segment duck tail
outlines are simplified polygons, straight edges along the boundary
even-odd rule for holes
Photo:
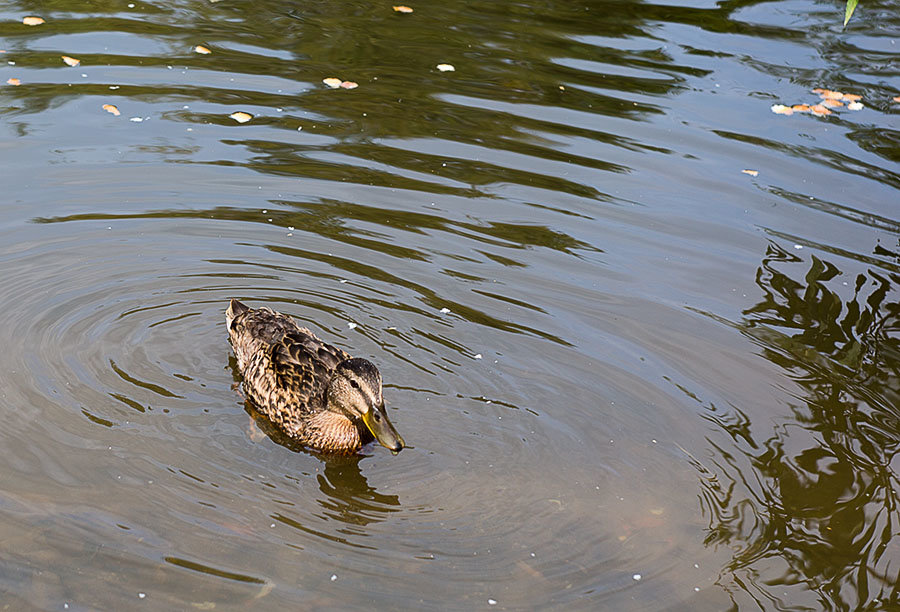
[[[250,310],[249,307],[235,299],[231,299],[225,314],[227,327],[231,329],[232,322],[240,315]]]

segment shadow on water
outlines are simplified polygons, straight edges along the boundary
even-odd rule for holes
[[[752,408],[708,406],[705,418],[728,437],[723,444],[710,437],[709,466],[699,459],[693,460],[702,477],[701,504],[710,519],[706,545],[727,547],[735,553],[719,577],[736,602],[748,595],[762,608],[793,609],[807,606],[854,610],[870,605],[900,605],[898,558],[900,512],[898,452],[900,448],[900,306],[894,297],[900,284],[900,274],[871,269],[849,282],[839,283],[840,268],[814,256],[801,279],[784,270],[801,266],[801,260],[772,243],[755,279],[766,298],[748,309],[736,327],[759,347],[761,355],[784,370],[802,392],[790,391],[789,414],[772,429],[763,422],[756,422]],[[879,246],[881,256],[892,252]]]
[[[390,514],[401,510],[401,503],[397,495],[382,494],[370,485],[360,469],[359,462],[369,456],[364,453],[372,445],[364,447],[359,453],[344,455],[320,453],[303,446],[282,433],[265,416],[261,414],[249,400],[244,400],[244,408],[254,424],[272,441],[292,451],[318,458],[324,466],[323,472],[315,477],[322,496],[317,499],[317,503],[324,511],[324,518],[336,520],[349,525],[363,526],[384,521]],[[358,547],[366,547],[351,542],[344,538],[312,529],[283,514],[275,514],[271,518],[310,534]],[[232,355],[228,360],[235,382],[240,380],[235,359]],[[363,531],[339,529],[336,531],[350,535],[366,535]],[[258,438],[251,432],[250,439]]]
[[[332,542],[358,549],[377,550],[376,546],[362,543],[359,539],[370,535],[365,527],[385,521],[392,514],[403,510],[398,496],[379,493],[362,473],[359,464],[365,457],[361,455],[333,456],[322,455],[303,449],[297,449],[295,444],[293,450],[316,456],[323,461],[324,471],[315,477],[321,494],[315,501],[322,511],[312,519],[305,520],[284,512],[272,513],[271,519],[301,532]],[[316,529],[313,524],[321,526]],[[339,522],[331,525],[331,521]]]

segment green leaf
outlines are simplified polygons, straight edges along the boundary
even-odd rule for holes
[[[844,26],[845,27],[849,21],[858,3],[858,0],[847,0],[845,11]]]

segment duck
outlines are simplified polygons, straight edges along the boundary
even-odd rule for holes
[[[243,378],[242,389],[258,412],[278,430],[293,441],[317,451],[341,454],[354,453],[373,439],[396,454],[405,447],[404,441],[388,418],[382,392],[382,377],[377,367],[369,360],[351,356],[343,350],[321,340],[309,329],[298,325],[292,318],[266,307],[252,308],[232,298],[225,313],[229,340]]]

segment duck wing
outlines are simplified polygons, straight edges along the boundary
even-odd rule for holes
[[[295,332],[287,334],[278,342],[273,343],[270,348],[270,359],[276,378],[276,384],[291,404],[303,406],[308,410],[323,409],[325,391],[335,369],[340,362],[351,357],[346,352],[323,342],[310,333],[306,334],[302,328]]]

